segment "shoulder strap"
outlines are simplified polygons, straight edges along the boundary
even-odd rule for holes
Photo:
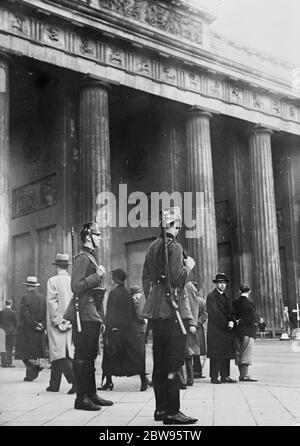
[[[91,262],[97,269],[99,265],[98,264],[94,256],[93,256],[89,253],[90,252],[80,251],[78,255],[78,256],[81,255],[85,255]]]

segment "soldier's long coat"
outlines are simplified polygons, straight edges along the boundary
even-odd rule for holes
[[[58,329],[58,325],[64,320],[63,316],[69,304],[72,297],[71,284],[71,278],[68,272],[62,269],[58,274],[50,278],[47,283],[47,329],[49,345],[49,351],[50,361],[52,361],[64,358],[68,355],[71,358],[73,358],[74,352],[74,348],[72,344],[72,330],[70,330],[63,332]]]
[[[46,329],[46,300],[44,296],[40,294],[35,290],[31,290],[21,300],[20,305],[19,322],[17,330],[16,349],[15,359],[30,359],[45,358],[46,356],[45,341],[45,331],[38,331],[34,329],[40,322]]]
[[[169,304],[165,297],[165,287],[163,283],[157,283],[157,280],[160,276],[165,275],[165,271],[163,255],[164,244],[161,236],[151,243],[148,249],[145,260],[142,279],[144,292],[146,299],[146,303],[142,312],[142,316],[148,319],[156,319],[160,318],[165,319],[171,318],[173,313]],[[172,288],[181,288],[178,301],[179,312],[182,319],[191,320],[193,319],[191,312],[188,298],[183,291],[184,285],[191,271],[189,267],[184,264],[183,250],[181,244],[177,242],[171,234],[167,233],[168,257],[170,282]]]
[[[232,306],[230,298],[225,293],[221,294],[215,289],[207,295],[207,300],[206,300],[208,316],[207,339],[207,356],[211,358],[235,359],[234,336],[234,331],[228,328],[228,323],[230,320],[234,320]]]

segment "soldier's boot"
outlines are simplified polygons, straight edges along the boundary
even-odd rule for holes
[[[193,386],[194,380],[193,364],[193,360],[192,357],[188,357],[190,358],[186,358],[186,367],[187,381],[187,385],[189,386]]]
[[[163,421],[164,424],[193,424],[199,421],[195,418],[187,416],[180,412],[180,395],[179,391],[180,385],[180,379],[179,375],[175,375],[173,378],[169,378],[167,388],[168,386],[167,393],[167,414]]]
[[[167,383],[167,414],[169,415],[173,415],[177,413],[179,411],[180,407],[180,392],[179,392],[181,380],[180,379],[179,373],[172,378],[168,378]]]
[[[95,368],[94,361],[93,359],[91,360],[87,360],[88,377],[87,381],[88,391],[88,396],[91,401],[98,406],[109,406],[114,405],[112,401],[101,398],[97,393],[96,387],[95,372]]]
[[[153,388],[155,396],[156,408],[154,414],[154,420],[157,421],[163,421],[166,416],[167,400],[167,391],[165,382],[157,380],[158,379],[153,378],[152,381]]]
[[[75,380],[76,388],[76,397],[74,407],[76,409],[90,411],[96,411],[102,409],[97,405],[95,404],[89,399],[87,391],[88,390],[87,385],[88,373],[87,366],[87,360],[83,360],[73,359],[73,371]]]

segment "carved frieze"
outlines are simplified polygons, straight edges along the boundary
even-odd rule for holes
[[[200,91],[201,91],[201,80],[200,76],[192,72],[189,72],[188,75],[188,88],[193,90]]]
[[[162,69],[163,73],[162,77],[165,82],[174,84],[177,80],[177,72],[176,67],[168,65],[166,66],[162,66]]]
[[[81,54],[88,57],[94,57],[95,55],[95,43],[85,36],[82,36],[79,43],[79,49]]]
[[[26,35],[28,34],[28,27],[25,18],[19,15],[12,15],[11,18],[11,27],[13,31]]]
[[[158,4],[156,2],[148,0],[104,0],[98,3],[98,9],[107,9],[126,17],[143,22],[155,28],[177,37],[186,39],[198,44],[202,44],[202,24],[200,20],[196,20],[183,14]]]
[[[253,92],[251,96],[252,102],[252,104],[251,104],[254,109],[262,111],[265,107],[264,103],[264,99],[261,95],[254,93]]]
[[[238,104],[242,104],[244,103],[243,92],[241,89],[234,87],[235,88],[230,88],[230,100]]]
[[[271,107],[272,105],[272,113],[274,113],[276,115],[281,115],[281,102],[278,100],[272,100]]]
[[[62,26],[58,24],[48,23],[46,19],[38,21],[34,18],[12,12],[0,8],[0,16],[5,19],[0,20],[0,24],[3,28],[2,31],[7,34],[26,37],[37,44],[44,45],[98,62],[115,67],[136,75],[146,76],[161,82],[221,100],[250,109],[299,123],[300,119],[299,107],[291,101],[278,99],[257,92],[251,87],[237,87],[234,81],[217,79],[216,73],[209,73],[195,67],[188,67],[169,59],[167,63],[159,56],[148,54],[144,56],[140,49],[135,50],[133,46],[126,48],[117,43],[109,44],[108,39],[93,35],[88,32],[77,31],[73,26]],[[107,0],[101,4],[117,13],[128,14],[138,14],[136,7],[141,6],[140,17],[145,17],[145,6],[152,6],[152,15],[151,24],[154,20],[157,25],[169,30],[170,25],[164,23],[168,16],[168,10],[149,1],[139,2],[132,0],[119,2],[111,0]]]
[[[136,60],[135,69],[137,72],[138,73],[146,75],[151,75],[151,60],[145,57],[141,56],[142,57],[136,57]]]
[[[101,0],[103,1],[99,2],[99,6],[101,9],[101,7],[105,8],[122,15],[126,17],[129,17],[138,20],[141,18],[142,4],[143,3],[139,0]]]
[[[213,79],[211,79],[209,83],[209,93],[213,96],[217,98],[223,98],[224,94],[223,85],[221,81]]]
[[[125,52],[117,47],[110,46],[109,45],[107,54],[108,56],[108,63],[113,64],[111,65],[116,65],[120,67],[124,66],[124,62]]]
[[[15,189],[12,192],[12,218],[16,218],[48,207],[56,204],[56,174],[52,174],[39,180]]]
[[[44,36],[45,42],[54,44],[56,46],[63,47],[64,43],[64,33],[62,33],[60,29],[55,26],[51,25],[44,27]]]

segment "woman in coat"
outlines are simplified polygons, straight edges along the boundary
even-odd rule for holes
[[[33,381],[42,369],[38,362],[38,358],[46,358],[45,343],[46,315],[46,301],[45,297],[37,292],[37,287],[40,285],[35,276],[28,276],[26,283],[24,283],[28,290],[26,295],[22,298],[20,303],[19,324],[17,329],[16,346],[16,359],[22,359],[26,367],[26,375],[23,381]]]
[[[124,285],[127,275],[122,269],[117,269],[112,272],[112,280],[116,286],[109,294],[107,302],[106,317],[106,325],[105,332],[103,336],[104,342],[104,349],[102,365],[102,383],[98,390],[113,390],[112,375],[117,376],[127,376],[140,375],[142,386],[144,378],[144,359],[139,350],[139,345],[137,337],[135,309],[133,300],[129,291]],[[107,380],[103,386],[104,377]]]

